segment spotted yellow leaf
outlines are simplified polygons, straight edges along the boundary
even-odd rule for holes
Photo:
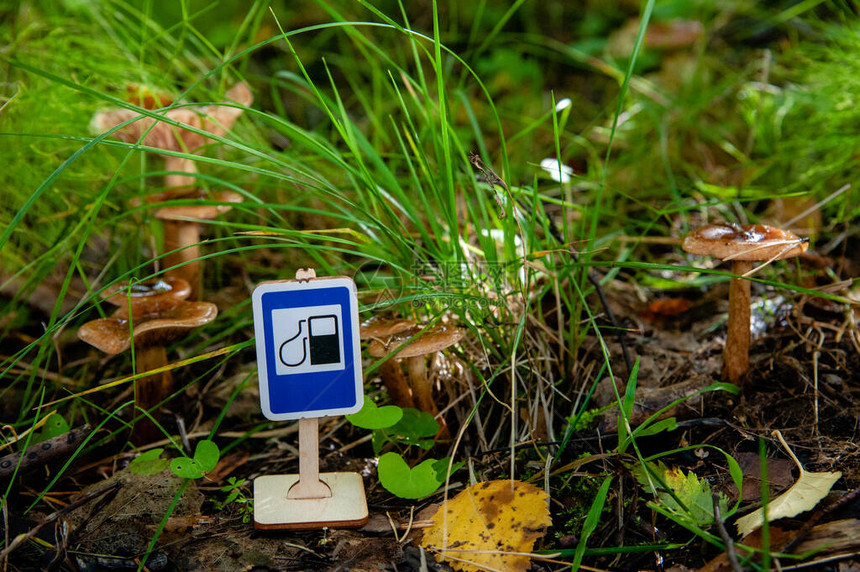
[[[424,530],[422,545],[448,562],[453,567],[466,572],[477,572],[489,569],[507,572],[523,572],[529,567],[534,542],[545,534],[547,528],[551,523],[546,494],[539,488],[523,482],[510,480],[497,480],[478,483],[463,491],[442,505],[432,518],[433,525]]]

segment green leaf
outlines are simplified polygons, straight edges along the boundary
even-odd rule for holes
[[[433,437],[439,432],[439,424],[431,414],[412,408],[404,408],[402,417],[396,424],[391,427],[389,433],[396,435],[409,442],[419,442],[422,438]]]
[[[198,462],[193,459],[183,456],[171,460],[169,465],[172,472],[178,476],[183,478],[196,479],[201,478],[204,473]]]
[[[426,450],[433,446],[435,436],[439,430],[439,424],[431,414],[412,408],[403,408],[402,417],[397,423],[390,427],[374,430],[372,440],[374,451],[378,455],[385,443],[390,441],[407,445],[414,445]]]
[[[220,452],[218,446],[210,440],[201,440],[196,446],[193,460],[185,456],[179,457],[170,461],[170,468],[172,472],[178,476],[185,478],[197,479],[203,477],[205,473],[212,471],[217,464],[220,457]]]
[[[575,553],[571,569],[576,570],[579,568],[587,547],[587,543],[588,539],[597,527],[605,504],[612,478],[607,476],[604,479],[593,500],[586,517]]]
[[[629,419],[631,418],[634,404],[639,365],[639,358],[637,357],[629,377],[621,404],[620,413],[617,423],[618,439],[619,444],[617,449],[619,453],[623,453],[630,442]]]
[[[380,482],[388,491],[399,497],[407,499],[419,499],[431,495],[440,487],[445,479],[439,480],[435,466],[439,461],[432,459],[426,460],[411,469],[398,453],[389,452],[381,456],[378,463],[378,474]]]
[[[41,429],[41,430],[34,434],[32,441],[33,444],[42,442],[57,436],[67,433],[70,429],[68,422],[60,415],[54,412],[50,415]]]
[[[372,445],[374,454],[378,456],[385,444],[391,440],[391,436],[387,433],[385,429],[375,430],[372,433]]]
[[[134,474],[144,476],[149,476],[157,474],[163,471],[168,465],[170,461],[160,456],[163,452],[163,448],[157,448],[146,452],[133,459],[129,465],[129,470]]]
[[[678,468],[669,468],[661,462],[655,463],[647,463],[647,467],[641,464],[634,468],[633,472],[639,482],[655,495],[660,505],[677,518],[698,526],[706,525],[713,522],[714,510],[713,498],[710,485],[707,481],[698,479],[692,471],[687,473]],[[720,492],[719,497],[720,512],[725,515],[728,511],[728,505],[727,500]]]
[[[671,417],[666,419],[660,420],[652,424],[642,425],[633,431],[633,436],[636,438],[655,435],[663,431],[672,431],[677,428],[677,422],[675,417]]]
[[[212,440],[201,440],[195,448],[194,459],[199,465],[203,472],[208,472],[213,470],[219,461],[220,453],[218,446]]]
[[[390,405],[379,407],[370,399],[365,399],[364,404],[361,410],[354,414],[346,415],[347,420],[354,425],[363,429],[376,430],[391,427],[398,423],[403,418],[403,409],[394,405]]]
[[[433,464],[433,468],[436,473],[436,478],[440,483],[444,483],[448,476],[448,466],[450,461],[450,457],[447,457],[440,459]],[[450,474],[452,474],[464,465],[464,462],[453,463],[451,467]]]
[[[741,388],[734,384],[722,382],[716,382],[703,389],[705,390],[701,392],[710,391],[716,391],[720,390],[729,392],[735,395],[741,394],[740,393]]]

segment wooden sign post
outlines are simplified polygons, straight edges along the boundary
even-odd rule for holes
[[[267,282],[259,285],[252,295],[262,411],[269,420],[299,420],[299,474],[261,476],[254,480],[254,524],[257,529],[271,530],[357,527],[367,523],[368,514],[363,481],[359,473],[319,473],[319,417],[357,412],[363,406],[363,387],[358,330],[357,296],[354,282],[346,277],[316,278],[314,270],[298,270],[294,281]]]

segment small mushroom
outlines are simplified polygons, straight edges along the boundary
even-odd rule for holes
[[[433,381],[427,376],[425,357],[441,351],[455,344],[462,339],[464,333],[462,329],[443,325],[438,325],[422,331],[416,326],[392,335],[385,340],[375,339],[369,344],[368,351],[372,357],[384,357],[391,354],[406,361],[407,373],[412,390],[412,396],[416,407],[420,410],[431,414],[435,417],[439,411],[433,397]]]
[[[190,287],[185,280],[170,277],[130,285],[116,284],[103,292],[103,299],[119,307],[111,317],[86,322],[78,331],[79,338],[106,353],[113,355],[128,350],[134,343],[137,372],[148,371],[168,365],[165,346],[180,337],[189,330],[211,322],[217,315],[217,306],[207,302],[190,302],[184,299],[190,294]],[[173,392],[173,380],[170,370],[136,380],[135,404],[144,411],[153,409]],[[145,421],[134,433],[134,437],[142,442],[150,441],[158,436],[157,427]]]
[[[226,204],[192,205],[166,206],[156,210],[155,216],[163,221],[164,234],[165,266],[170,269],[167,274],[187,281],[192,288],[188,299],[195,300],[199,298],[201,277],[200,249],[199,245],[200,241],[201,221],[213,219],[233,208]],[[169,191],[152,196],[154,200],[189,199],[203,200],[207,198],[219,203],[234,203],[241,202],[241,195],[228,191],[214,193],[209,198],[204,191],[181,192]]]
[[[690,232],[683,240],[682,247],[687,253],[709,256],[732,262],[731,272],[738,276],[730,280],[728,328],[724,357],[724,375],[733,383],[738,383],[749,369],[750,325],[750,282],[742,277],[750,272],[754,261],[771,261],[799,255],[807,250],[808,242],[787,231],[765,225],[714,224],[701,227]]]
[[[133,143],[140,142],[145,145],[166,151],[192,153],[210,140],[205,135],[176,127],[149,116],[141,116],[131,109],[111,109],[98,112],[94,117],[92,123],[93,129],[100,133],[135,118],[140,118],[112,134],[123,141]],[[171,109],[164,114],[167,118],[221,137],[233,124],[242,113],[243,109],[222,105],[191,107],[180,107]],[[194,185],[196,169],[194,161],[190,158],[165,155],[165,167],[169,172],[165,180],[166,188],[185,187]],[[242,82],[236,85],[226,93],[226,99],[247,107],[254,101],[248,85]]]
[[[410,408],[415,407],[412,391],[397,360],[390,359],[383,362],[380,366],[380,378],[387,391],[392,403],[402,408]],[[361,323],[359,334],[361,340],[374,340],[387,339],[391,336],[408,330],[412,330],[416,325],[414,321],[405,319],[386,319],[378,317],[373,317]]]

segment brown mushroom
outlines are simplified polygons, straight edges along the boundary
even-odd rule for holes
[[[416,326],[392,335],[385,340],[375,339],[369,344],[368,351],[372,357],[384,357],[391,354],[406,361],[408,379],[411,385],[413,401],[418,409],[436,416],[439,412],[433,397],[433,383],[427,374],[425,357],[441,351],[461,340],[464,334],[462,329],[444,325],[439,325],[421,330]],[[440,422],[444,429],[444,422]]]
[[[211,139],[202,134],[183,129],[149,116],[141,116],[131,109],[111,109],[98,112],[92,120],[93,129],[99,132],[103,132],[135,118],[140,118],[114,132],[114,136],[125,142],[138,143],[166,151],[192,153]],[[242,109],[224,105],[191,107],[180,107],[171,109],[164,114],[166,118],[221,137],[233,124],[242,113]],[[196,169],[194,162],[191,158],[165,154],[165,167],[168,172],[165,180],[166,188],[189,187],[194,184]],[[226,93],[226,99],[246,107],[251,105],[253,97],[247,84],[242,82],[236,85]]]
[[[166,275],[177,277],[187,281],[192,288],[188,299],[195,300],[199,298],[201,277],[200,246],[201,221],[210,220],[232,209],[227,203],[241,202],[241,196],[235,192],[225,191],[213,193],[210,200],[221,204],[212,204],[165,206],[156,211],[155,216],[163,221],[164,235],[165,266],[169,269]],[[208,197],[204,191],[183,192],[170,191],[153,196],[157,200],[184,200],[193,199],[204,200]]]
[[[385,318],[377,317],[370,317],[359,325],[360,339],[365,340],[370,340],[380,338],[387,338],[393,335],[401,333],[405,331],[415,329],[416,323],[412,320],[407,319]]]
[[[183,280],[169,277],[130,285],[117,284],[104,291],[103,296],[110,303],[118,306],[118,310],[110,317],[86,322],[78,331],[79,338],[106,353],[113,355],[128,350],[134,345],[135,351],[136,372],[150,371],[168,365],[165,346],[180,337],[189,330],[203,325],[213,320],[217,315],[217,306],[206,302],[190,302],[184,299],[190,294],[190,286]],[[145,410],[153,409],[173,392],[173,379],[170,370],[136,380],[135,405]],[[134,432],[133,437],[143,443],[158,437],[157,427],[145,421]]]
[[[731,272],[737,276],[731,278],[729,293],[729,309],[727,339],[724,354],[724,375],[733,383],[738,383],[749,369],[751,283],[742,277],[750,272],[754,261],[771,261],[799,255],[807,250],[808,242],[787,231],[765,225],[714,224],[701,227],[690,232],[683,240],[682,247],[687,253],[709,256],[732,262]]]
[[[393,358],[383,362],[379,368],[381,380],[387,391],[392,403],[402,408],[410,408],[415,407],[411,388],[401,369],[399,362]],[[416,325],[414,321],[405,319],[388,319],[377,317],[373,317],[361,323],[358,336],[363,340],[374,340],[387,339],[391,336],[408,330],[412,330]]]
[[[200,221],[214,218],[232,208],[225,204],[215,205],[192,205],[164,207],[157,211],[156,217],[164,221],[164,249],[169,253],[164,263],[169,267],[176,267],[167,274],[184,279],[191,285],[190,300],[199,298],[201,270],[199,261]],[[192,153],[211,139],[207,136],[181,128],[148,116],[141,116],[129,109],[114,109],[97,113],[93,120],[93,128],[101,132],[134,118],[142,117],[113,133],[118,139],[133,143],[140,142],[148,146],[168,151]],[[193,188],[196,170],[195,163],[191,158],[166,155],[166,192],[154,196],[149,200],[161,201],[175,199],[208,199],[220,203],[235,203],[241,200],[240,195],[232,192],[214,193],[210,196]],[[213,105],[193,108],[175,108],[164,113],[167,118],[219,136],[223,135],[243,112],[240,108],[223,105]],[[239,83],[227,92],[226,99],[247,107],[252,103],[253,97],[247,84]]]

